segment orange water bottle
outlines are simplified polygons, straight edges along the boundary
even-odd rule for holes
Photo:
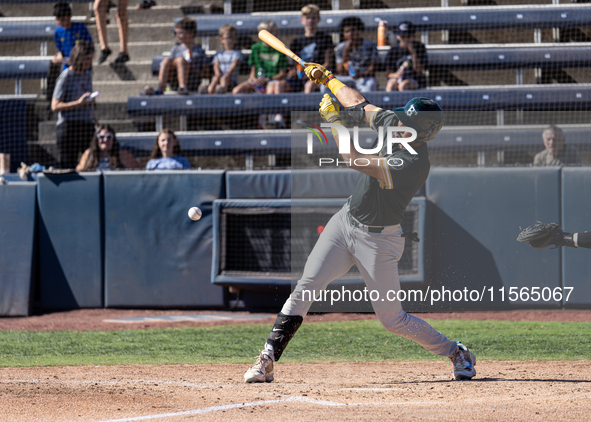
[[[380,47],[386,46],[388,45],[387,36],[387,22],[383,20],[381,20],[378,25],[377,34],[377,46]]]

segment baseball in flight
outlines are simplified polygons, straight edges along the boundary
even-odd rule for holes
[[[202,216],[202,211],[197,207],[193,207],[189,209],[188,214],[189,218],[195,221],[199,220]]]

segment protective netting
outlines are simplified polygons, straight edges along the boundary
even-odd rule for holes
[[[416,2],[379,0],[323,1],[310,8],[306,2],[241,1],[123,0],[76,1],[58,6],[51,0],[2,1],[0,23],[0,119],[3,135],[0,141],[0,170],[15,172],[21,163],[85,170],[135,168],[292,168],[289,140],[293,114],[315,111],[322,96],[291,59],[259,43],[256,33],[263,27],[274,33],[304,59],[325,64],[347,83],[363,91],[370,103],[386,108],[401,107],[414,96],[426,96],[440,103],[446,114],[446,126],[431,147],[432,165],[491,166],[533,165],[534,156],[545,149],[542,136],[547,126],[556,125],[563,131],[566,144],[577,148],[582,166],[591,163],[588,128],[590,122],[591,6],[583,2],[455,1],[424,0]],[[168,138],[169,145],[158,145],[158,137]],[[173,134],[157,135],[163,129],[170,129]],[[86,97],[95,91],[99,95],[91,101]]]

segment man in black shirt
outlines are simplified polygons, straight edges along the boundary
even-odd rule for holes
[[[245,382],[269,382],[274,380],[274,365],[301,324],[315,296],[305,293],[325,290],[330,282],[343,275],[355,264],[361,273],[369,291],[378,293],[377,298],[371,293],[372,305],[379,320],[388,331],[412,340],[434,353],[452,359],[455,380],[470,379],[475,376],[475,357],[462,343],[450,340],[422,320],[404,312],[401,303],[388,293],[399,291],[398,262],[403,252],[405,241],[400,224],[407,205],[426,180],[430,167],[426,143],[434,138],[443,125],[443,112],[437,103],[427,98],[414,98],[404,107],[389,111],[372,105],[357,91],[346,86],[324,67],[318,64],[307,63],[306,74],[314,83],[326,85],[335,95],[349,118],[359,123],[364,121],[381,134],[382,148],[374,144],[375,154],[359,153],[349,138],[348,145],[342,145],[338,134],[343,128],[338,104],[327,93],[320,104],[320,114],[331,126],[337,145],[344,146],[342,156],[348,166],[361,173],[351,199],[329,221],[308,258],[302,276],[278,316],[266,343],[254,366],[245,373]],[[405,148],[395,149],[384,141],[389,131],[394,131]],[[311,76],[317,68],[323,73],[318,79]]]
[[[386,91],[400,91],[421,89],[426,87],[426,79],[423,73],[428,63],[427,53],[424,44],[414,40],[415,32],[414,25],[410,22],[406,21],[399,24],[396,30],[395,39],[391,40],[391,48],[388,54],[386,68],[388,80],[386,87]]]

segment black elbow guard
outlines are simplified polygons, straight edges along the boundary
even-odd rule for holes
[[[365,112],[364,107],[370,104],[367,100],[363,102],[349,107],[344,108],[340,113],[348,117],[357,123],[363,123],[365,116]]]

